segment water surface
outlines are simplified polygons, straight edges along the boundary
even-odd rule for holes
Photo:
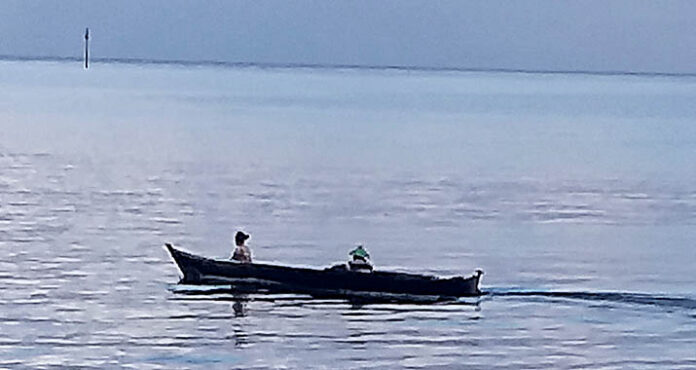
[[[243,68],[95,64],[87,72],[74,63],[0,62],[0,366],[36,368],[58,366],[158,368],[279,368],[407,368],[471,366],[479,368],[696,368],[696,251],[696,125],[696,80],[692,77],[616,76]],[[180,275],[162,247],[165,241],[209,257],[229,257],[232,235],[239,227],[249,232],[256,259],[320,267],[343,260],[356,243],[365,243],[379,268],[446,275],[465,275],[484,268],[483,289],[491,293],[479,299],[437,304],[356,304],[298,296],[184,294],[188,288],[175,285]]]

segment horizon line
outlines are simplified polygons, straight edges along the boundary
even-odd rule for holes
[[[428,72],[483,72],[529,74],[557,74],[580,75],[613,76],[673,77],[696,77],[696,72],[667,72],[645,71],[597,70],[568,70],[508,68],[460,67],[446,67],[407,65],[384,65],[325,63],[298,63],[231,61],[201,60],[197,61],[189,60],[163,59],[133,58],[120,58],[101,57],[97,58],[90,58],[91,62],[108,64],[157,65],[190,66],[204,66],[234,68],[290,69],[355,70],[380,70]],[[84,62],[82,57],[0,55],[0,61],[26,61],[49,62]]]

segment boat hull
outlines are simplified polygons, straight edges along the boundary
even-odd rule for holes
[[[166,248],[183,274],[180,283],[203,285],[228,285],[240,291],[257,291],[279,293],[299,293],[317,296],[348,296],[352,295],[375,296],[401,295],[418,296],[454,297],[478,296],[482,294],[478,287],[482,273],[479,269],[474,275],[467,278],[459,277],[445,278],[423,275],[377,271],[368,273],[352,271],[335,267],[321,270],[317,269],[291,267],[256,263],[246,264],[230,261],[213,260],[187,253],[167,244]]]

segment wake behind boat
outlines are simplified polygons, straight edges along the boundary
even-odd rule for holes
[[[184,276],[179,283],[203,285],[230,285],[234,290],[254,292],[308,294],[314,296],[358,296],[380,298],[406,296],[426,296],[441,299],[478,296],[482,294],[479,288],[479,282],[483,272],[479,269],[470,277],[441,278],[434,276],[382,271],[364,272],[352,271],[343,264],[323,269],[302,268],[258,263],[241,263],[225,260],[216,260],[194,255],[175,248],[170,244],[164,244]]]

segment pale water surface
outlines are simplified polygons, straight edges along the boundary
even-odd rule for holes
[[[435,368],[440,367],[586,369],[651,368],[696,368],[696,77],[665,77],[238,68],[95,64],[86,72],[79,64],[0,61],[0,367],[171,368]],[[203,255],[226,258],[231,250],[231,236],[238,227],[252,234],[251,245],[257,260],[322,267],[344,259],[353,245],[364,242],[380,268],[448,275],[468,274],[479,267],[485,270],[482,288],[490,293],[482,298],[442,304],[368,304],[360,306],[299,296],[233,296],[222,293],[206,294],[176,284],[180,275],[162,247],[166,241]]]

